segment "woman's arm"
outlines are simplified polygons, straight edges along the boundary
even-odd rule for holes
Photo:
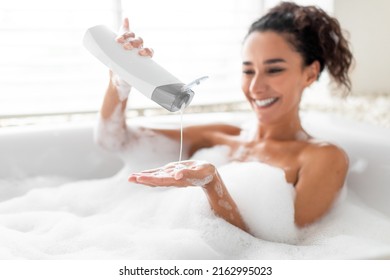
[[[327,213],[337,197],[341,189],[344,185],[345,180],[348,169],[348,158],[344,151],[334,145],[326,144],[310,146],[302,155],[302,165],[300,169],[298,181],[295,187],[296,191],[295,204],[295,223],[299,228],[314,222]]]
[[[118,91],[111,78],[113,76],[110,71],[110,81],[105,94],[103,102],[102,107],[99,113],[99,117],[94,137],[96,142],[102,147],[108,150],[112,151],[116,151],[120,150],[125,146],[128,141],[128,131],[126,125],[126,118],[125,109],[126,111],[127,98],[123,100],[119,99]]]
[[[102,147],[112,151],[121,150],[128,143],[131,132],[128,129],[126,125],[126,111],[127,99],[132,87],[114,73],[110,72],[110,79],[99,115],[99,119],[97,128],[95,132],[95,141]],[[139,48],[138,55],[145,56],[153,56],[153,51],[148,48],[143,48],[143,40],[140,38],[135,38],[135,34],[129,31],[129,23],[127,18],[125,18],[121,27],[121,35],[116,38],[116,41],[124,48],[128,50],[135,48]]]
[[[212,181],[204,186],[203,185],[203,189],[206,195],[210,205],[214,212],[219,216],[231,224],[247,232],[250,231],[249,230],[240,214],[236,204],[230,195],[222,179],[218,173],[215,169],[215,175]]]
[[[223,181],[219,175],[217,169],[211,164],[199,161],[183,161],[181,162],[171,163],[163,167],[132,174],[129,178],[130,182],[141,184],[154,187],[156,186],[160,187],[164,186],[169,187],[179,187],[198,186],[202,187],[205,193],[211,207],[216,214],[233,225],[245,231],[249,231],[240,214],[235,202],[230,195]]]

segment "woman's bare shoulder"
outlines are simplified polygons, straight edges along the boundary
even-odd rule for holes
[[[301,158],[301,166],[299,170],[298,181],[296,185],[295,214],[295,221],[298,226],[303,226],[312,223],[325,214],[330,208],[337,196],[340,190],[344,185],[348,167],[348,158],[344,150],[336,145],[326,142],[314,141],[310,141],[302,151],[300,156]]]
[[[307,142],[306,148],[302,150],[302,157],[307,160],[312,161],[310,160],[315,160],[318,162],[331,162],[335,160],[339,162],[339,161],[348,164],[348,157],[346,152],[340,147],[335,144],[329,142],[316,139],[312,139]]]
[[[335,186],[335,190],[343,185],[349,166],[349,161],[347,153],[340,147],[334,144],[327,142],[314,140],[309,142],[307,146],[302,151],[300,155],[300,172],[299,177],[304,180],[301,181],[311,182],[309,185],[318,187],[322,185],[323,187],[328,188],[331,186]]]

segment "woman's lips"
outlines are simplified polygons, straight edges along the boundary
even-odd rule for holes
[[[254,103],[260,108],[266,108],[271,106],[280,99],[277,97],[269,97],[271,98],[259,99],[254,99]]]

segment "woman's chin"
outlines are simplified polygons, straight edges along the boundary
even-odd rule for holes
[[[275,114],[266,114],[263,112],[259,112],[258,110],[254,109],[254,112],[256,116],[256,118],[260,123],[265,124],[271,124],[277,122],[277,117],[276,119]]]

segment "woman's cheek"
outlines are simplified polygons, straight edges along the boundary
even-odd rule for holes
[[[249,90],[250,82],[248,78],[244,77],[243,76],[241,83],[241,89],[247,99],[249,100]]]

